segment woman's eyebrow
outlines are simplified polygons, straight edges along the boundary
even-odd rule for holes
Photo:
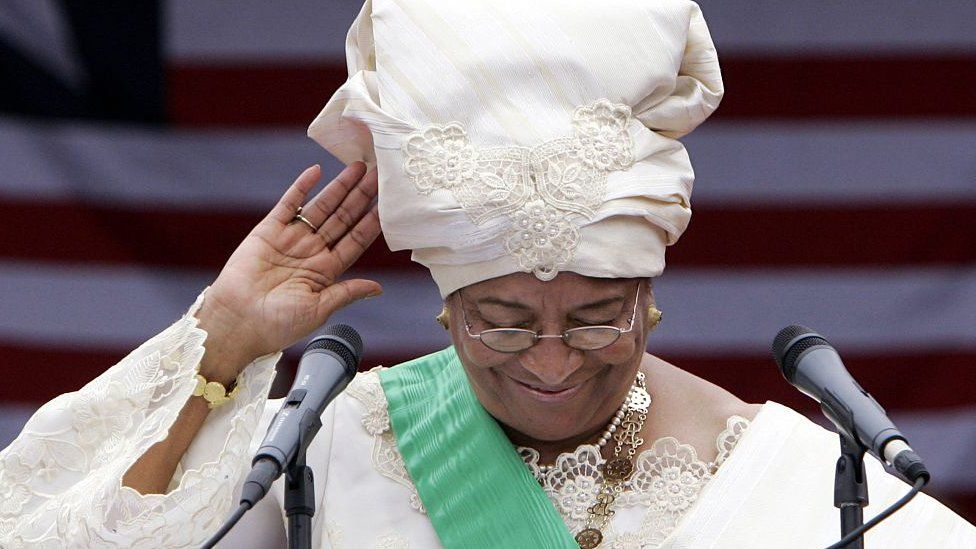
[[[582,305],[579,306],[574,309],[576,311],[589,310],[602,308],[612,304],[622,302],[625,298],[625,296],[617,296],[603,299]]]
[[[488,296],[488,297],[481,298],[476,300],[476,304],[480,306],[483,305],[497,305],[526,311],[530,311],[531,307],[521,303],[507,300],[501,298]]]
[[[531,312],[532,308],[520,302],[511,301],[496,297],[490,296],[475,300],[477,305],[496,305]],[[612,304],[618,303],[624,300],[626,296],[617,296],[602,299],[575,307],[574,311],[579,311],[597,309],[605,307]]]

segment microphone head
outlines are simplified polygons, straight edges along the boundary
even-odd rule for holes
[[[312,350],[321,349],[330,351],[339,356],[350,375],[354,375],[357,370],[362,356],[363,348],[362,338],[354,328],[343,324],[337,324],[326,327],[322,334],[316,337],[307,344],[304,351],[306,353]]]
[[[776,362],[784,376],[790,383],[794,383],[797,364],[797,359],[801,353],[814,346],[824,346],[831,347],[828,341],[810,328],[800,325],[791,325],[781,330],[774,339],[772,346],[772,351]]]

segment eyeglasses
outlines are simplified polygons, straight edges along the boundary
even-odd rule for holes
[[[639,301],[640,284],[638,284],[633,310],[626,330],[615,326],[603,325],[583,326],[566,330],[559,334],[546,335],[532,330],[517,328],[500,328],[484,330],[478,333],[471,333],[472,326],[466,317],[463,296],[458,292],[461,303],[462,315],[467,334],[472,338],[480,340],[484,345],[493,350],[506,353],[517,353],[530,348],[544,338],[560,338],[568,346],[577,350],[590,351],[605,348],[616,342],[622,334],[632,331]]]

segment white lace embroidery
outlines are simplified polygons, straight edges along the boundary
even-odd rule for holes
[[[252,431],[262,409],[273,371],[271,367],[242,375],[240,392],[234,402],[220,411],[230,416],[230,429],[218,455],[198,468],[184,472],[177,487],[167,494],[142,495],[120,483],[131,463],[154,443],[162,440],[195,386],[194,373],[204,351],[205,332],[197,328],[192,314],[200,305],[199,299],[188,315],[138,349],[77,392],[62,395],[41,408],[28,423],[19,437],[0,453],[0,545],[6,549],[25,547],[197,547],[222,523],[232,506],[231,487],[240,483],[248,462],[247,452]]]
[[[418,493],[408,473],[402,456],[397,447],[394,433],[391,428],[386,399],[379,378],[379,372],[384,368],[378,367],[356,377],[346,390],[349,395],[362,403],[365,409],[362,419],[363,428],[375,438],[371,457],[374,468],[382,475],[407,488],[410,494],[409,501],[411,508],[426,514]]]
[[[505,250],[516,259],[521,270],[534,273],[541,280],[550,280],[571,260],[581,237],[575,221],[579,218],[591,219],[605,195],[607,177],[610,172],[629,168],[633,163],[632,140],[628,128],[632,120],[630,107],[601,99],[590,105],[577,108],[573,120],[573,136],[554,139],[534,147],[508,146],[479,149],[470,144],[465,128],[458,122],[430,126],[409,136],[404,145],[404,170],[420,193],[428,194],[438,189],[450,190],[476,226],[501,216],[509,217],[510,226],[504,238]]]
[[[387,533],[376,538],[376,542],[372,545],[372,549],[409,549],[410,545],[408,541],[401,535],[397,533]],[[330,545],[334,549],[344,549],[344,534],[342,529],[337,522],[329,519],[326,523],[326,531]]]
[[[745,418],[734,416],[727,420],[727,427],[716,439],[718,454],[715,461],[706,463],[698,459],[694,447],[681,443],[673,437],[660,438],[638,455],[635,471],[616,503],[619,508],[638,507],[646,509],[637,529],[618,532],[613,521],[605,533],[605,545],[614,549],[658,547],[675,528],[684,514],[696,501],[702,489],[729,455],[749,423]],[[583,445],[574,452],[560,455],[554,467],[544,474],[540,468],[538,451],[520,446],[518,452],[555,506],[572,532],[578,532],[586,526],[588,515],[587,509],[596,502],[596,494],[603,481],[599,470],[605,461],[596,445]]]
[[[334,549],[338,549],[343,547],[344,539],[343,531],[337,522],[334,520],[329,519],[326,523],[326,531],[330,546]]]
[[[730,454],[750,422],[743,417],[734,416],[727,420],[727,428],[715,439],[718,452],[715,460],[707,463],[699,460],[694,447],[681,443],[672,437],[660,438],[638,455],[635,471],[616,503],[620,508],[635,507],[646,509],[637,529],[619,532],[613,525],[606,531],[606,546],[617,549],[652,548],[661,544],[696,501],[700,492]],[[595,496],[603,480],[599,469],[605,461],[596,445],[583,445],[574,453],[562,454],[548,473],[542,473],[537,450],[521,447],[517,450],[573,533],[584,527],[588,518],[587,508],[595,504]],[[346,392],[364,404],[362,420],[363,428],[374,437],[372,464],[379,473],[410,489],[410,505],[417,511],[425,513],[417,492],[408,474],[391,429],[386,401],[376,369],[356,377]]]
[[[409,549],[409,542],[398,534],[388,534],[379,538],[374,547],[376,549]]]

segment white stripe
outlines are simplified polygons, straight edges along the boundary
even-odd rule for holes
[[[0,404],[0,449],[5,448],[14,440],[30,417],[36,410],[37,406],[13,404],[8,402],[4,402]]]
[[[923,352],[927,349],[976,349],[976,267],[944,268],[708,270],[669,270],[655,284],[655,294],[667,318],[651,341],[652,348],[658,340],[665,349],[673,348],[697,354],[712,353],[719,356],[740,353],[768,353],[774,335],[790,324],[803,324],[817,330],[844,352],[882,353]]]
[[[976,268],[793,271],[781,270],[719,272],[709,270],[671,271],[656,282],[655,291],[666,320],[650,340],[651,349],[664,353],[724,356],[766,354],[777,330],[794,323],[809,325],[830,339],[841,352],[891,353],[939,350],[976,350]],[[135,268],[68,267],[0,261],[0,300],[4,305],[0,321],[0,340],[48,345],[96,348],[133,346],[174,322],[214,274]],[[440,311],[440,299],[432,282],[423,274],[368,272],[386,288],[384,297],[357,303],[332,319],[353,325],[362,332],[370,353],[388,356],[425,352],[445,346],[449,341],[445,332],[431,320]]]
[[[913,448],[925,461],[933,475],[932,490],[944,493],[960,493],[968,491],[976,491],[976,477],[973,473],[973,464],[976,459],[976,408],[963,408],[955,410],[925,411],[892,413],[892,419],[910,442]]]
[[[971,51],[976,42],[971,23],[976,19],[976,4],[969,0],[946,0],[936,5],[908,0],[862,0],[858,2],[804,2],[783,9],[783,3],[769,0],[705,0],[700,3],[715,42],[721,54],[744,51],[780,54],[800,52],[857,54],[908,51]],[[286,4],[256,0],[237,1],[232,3],[185,0],[168,0],[165,12],[167,55],[176,60],[306,59],[315,58],[342,59],[345,33],[362,5],[361,0],[294,0]]]
[[[336,174],[341,165],[296,129],[284,131],[158,131],[64,123],[42,125],[6,119],[0,122],[0,196],[58,200],[73,199],[103,204],[129,204],[138,206],[267,210],[304,167],[320,161],[326,174]],[[970,143],[976,143],[976,124],[929,121],[886,123],[714,123],[705,125],[686,139],[697,175],[694,204],[781,204],[801,200],[803,205],[875,205],[885,203],[976,201],[976,180]]]
[[[287,187],[305,167],[317,162],[329,165],[326,173],[335,173],[339,163],[296,128],[292,131],[204,132],[149,130],[75,123],[44,123],[6,119],[0,122],[0,165],[5,166],[0,178],[0,195],[23,198],[85,201],[102,205],[125,205],[211,209],[270,209]]]
[[[693,203],[782,205],[789,201],[802,201],[794,206],[823,204],[854,205],[858,203],[872,205],[896,202],[947,202],[976,200],[976,172],[973,168],[972,143],[976,143],[976,124],[939,121],[837,122],[818,121],[806,123],[707,123],[684,139],[697,174]]]
[[[773,0],[701,0],[700,4],[720,54],[743,51],[778,54],[800,52],[815,54],[834,53],[849,55],[860,55],[883,52],[917,51],[930,53],[940,51],[971,52],[976,40],[971,24],[976,18],[976,4],[970,0],[948,0],[933,4],[908,0],[862,0],[855,2],[806,2],[790,4],[789,9],[784,9],[784,3]]]
[[[976,476],[971,474],[973,458],[976,453],[976,409],[961,409],[955,410],[907,412],[893,414],[892,419],[912,443],[913,448],[922,456],[933,475],[933,481],[929,489],[934,493],[959,494],[976,491]],[[0,448],[4,448],[12,442],[37,407],[26,405],[0,404]],[[824,425],[825,419],[817,416],[814,420]]]
[[[344,47],[346,32],[363,4],[360,0],[292,0],[286,3],[257,0],[235,1],[231,3],[190,0],[167,0],[164,4],[165,54],[170,60],[185,61],[253,61],[280,60],[293,61],[326,60],[342,62],[345,58]]]

